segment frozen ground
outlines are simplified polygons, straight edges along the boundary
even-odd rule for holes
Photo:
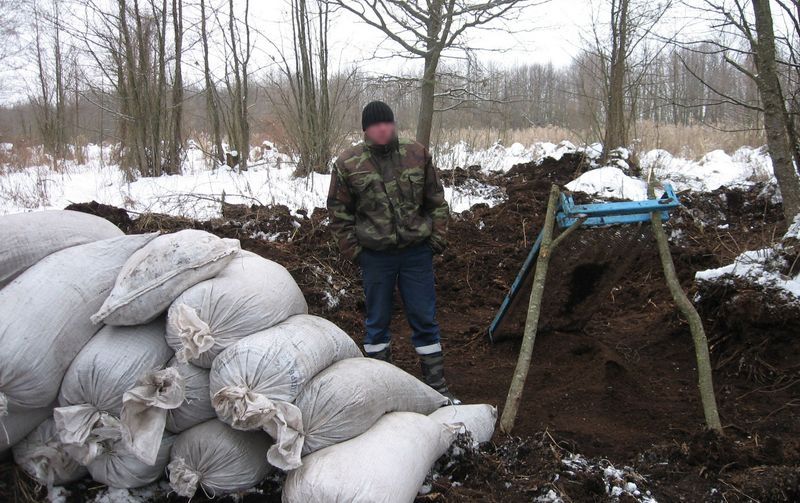
[[[109,149],[91,145],[85,149],[86,164],[66,162],[57,169],[45,165],[16,170],[0,165],[0,214],[45,209],[60,209],[74,202],[96,201],[128,209],[133,212],[157,212],[203,219],[219,216],[221,202],[256,204],[283,204],[292,209],[311,209],[324,206],[330,179],[329,175],[317,174],[304,178],[294,178],[292,158],[273,149],[262,155],[258,149],[248,171],[241,174],[226,167],[214,169],[199,149],[191,147],[187,150],[181,175],[142,178],[128,183],[119,168],[111,162]],[[559,143],[537,143],[527,147],[518,143],[507,147],[497,144],[487,149],[475,150],[463,142],[438,148],[434,151],[436,162],[444,172],[456,167],[479,165],[486,173],[507,172],[514,164],[541,160],[546,157],[560,158],[566,153],[583,152],[596,167],[567,185],[570,190],[584,192],[595,196],[637,200],[646,198],[646,184],[644,180],[627,175],[627,152],[622,151],[620,159],[608,166],[598,166],[596,162],[602,147],[596,144],[580,148],[566,141]],[[773,180],[771,161],[763,150],[743,147],[730,155],[717,149],[696,161],[677,158],[662,150],[649,151],[640,157],[643,174],[653,168],[659,180],[670,181],[677,190],[710,191],[723,186],[746,186],[757,181]],[[453,212],[461,212],[478,203],[496,204],[503,200],[502,192],[476,182],[444,189]]]
[[[251,162],[249,169],[241,173],[226,167],[213,169],[199,149],[189,147],[183,165],[183,174],[141,178],[129,183],[116,165],[110,163],[109,149],[91,145],[86,150],[87,163],[80,165],[70,161],[55,170],[48,166],[38,166],[0,174],[0,214],[6,214],[45,209],[62,209],[71,203],[95,201],[128,209],[133,212],[155,212],[189,217],[203,220],[219,216],[221,202],[268,205],[283,204],[294,210],[324,207],[330,180],[330,175],[316,173],[309,177],[299,178],[293,176],[294,164],[290,156],[272,151],[265,157]],[[501,199],[492,196],[482,187],[446,188],[446,197],[454,212],[461,212],[478,203],[494,204]]]
[[[736,258],[732,264],[719,268],[696,272],[695,278],[698,283],[706,282],[720,284],[731,284],[735,279],[749,284],[756,288],[774,293],[784,300],[796,304],[800,304],[800,274],[796,275],[786,274],[791,270],[791,266],[782,254],[783,246],[789,246],[800,238],[800,216],[799,214],[781,241],[770,248],[752,251],[745,251]]]
[[[671,183],[676,191],[710,192],[724,186],[731,187],[747,187],[756,182],[768,182],[774,179],[771,160],[763,148],[742,147],[730,155],[721,150],[712,151],[696,161],[673,157],[670,153],[664,150],[651,150],[640,157],[640,165],[643,176],[647,176],[652,169],[658,181]],[[603,197],[638,200],[647,198],[647,184],[645,180],[626,175],[627,164],[623,161],[616,161],[622,166],[608,166],[588,171],[566,186],[570,190]]]

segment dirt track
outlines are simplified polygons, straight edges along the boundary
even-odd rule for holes
[[[580,231],[554,258],[547,287],[544,317],[513,439],[497,433],[494,444],[479,455],[472,455],[451,475],[459,484],[436,482],[427,501],[530,501],[548,487],[572,501],[606,501],[602,477],[565,474],[560,460],[571,452],[608,460],[616,466],[629,465],[645,478],[640,484],[661,501],[800,501],[800,348],[795,339],[800,320],[762,318],[748,325],[748,313],[723,310],[726,293],[700,306],[712,345],[717,395],[727,436],[721,440],[703,431],[703,419],[695,384],[694,353],[687,325],[676,312],[665,283],[648,227]],[[580,158],[567,156],[561,162],[548,161],[542,166],[521,165],[492,181],[506,189],[508,201],[494,208],[478,207],[457,217],[451,225],[449,250],[436,260],[439,315],[447,358],[447,376],[456,395],[468,403],[485,402],[502,407],[518,352],[524,306],[519,306],[504,328],[507,339],[490,346],[483,334],[522,263],[542,217],[550,183],[567,183],[581,167]],[[242,241],[243,247],[286,265],[303,288],[313,312],[333,320],[359,340],[362,329],[362,295],[356,269],[339,258],[324,224],[324,210],[310,215],[293,215],[284,207],[263,208],[225,207],[223,220],[201,223],[150,214],[133,221],[112,208],[81,206],[110,218],[128,232],[201,228]],[[685,287],[693,292],[694,271],[728,264],[741,251],[763,247],[781,232],[781,209],[756,197],[757,192],[723,191],[690,198],[670,225],[679,237],[672,243],[675,262]],[[420,375],[398,299],[393,326],[397,364]],[[269,235],[280,234],[276,243],[250,238],[259,231]],[[448,183],[458,183],[466,177],[455,174]]]

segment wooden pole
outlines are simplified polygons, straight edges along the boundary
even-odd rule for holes
[[[713,383],[709,352],[707,339],[700,316],[682,288],[679,281],[671,254],[667,236],[663,226],[660,212],[652,212],[651,217],[651,222],[666,280],[675,303],[683,315],[687,318],[694,344],[698,375],[698,386],[707,427],[721,434],[722,428],[718,412]],[[651,170],[648,188],[648,194],[651,199],[655,199],[655,176]]]
[[[583,223],[583,219],[579,220],[553,242],[553,234],[555,222],[555,216],[560,192],[557,185],[553,185],[550,193],[545,221],[542,233],[542,242],[536,265],[532,290],[530,296],[522,344],[500,423],[501,430],[506,433],[510,433],[513,428],[530,366],[531,359],[541,311],[541,301],[544,291],[548,266],[554,246]]]

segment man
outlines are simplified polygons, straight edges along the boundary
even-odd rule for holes
[[[327,202],[331,228],[343,255],[360,265],[366,298],[366,333],[364,348],[367,356],[391,362],[391,334],[389,329],[395,288],[399,288],[407,320],[412,329],[412,342],[420,358],[424,380],[427,384],[454,401],[445,381],[439,327],[435,315],[435,289],[432,256],[445,250],[449,212],[442,186],[428,150],[419,143],[397,137],[393,112],[386,103],[375,101],[368,104],[362,111],[363,142],[343,152],[335,163]]]

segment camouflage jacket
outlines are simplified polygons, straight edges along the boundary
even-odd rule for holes
[[[387,146],[373,146],[367,140],[343,152],[334,165],[327,203],[331,229],[342,253],[353,261],[364,248],[379,250],[402,248],[428,241],[435,252],[440,253],[446,246],[445,238],[449,216],[448,206],[444,197],[444,190],[427,148],[412,140],[400,139]]]

